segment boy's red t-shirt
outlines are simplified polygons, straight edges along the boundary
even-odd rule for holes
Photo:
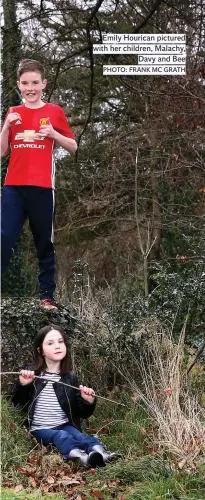
[[[39,138],[34,135],[39,132],[40,126],[50,122],[55,130],[68,138],[76,139],[70,128],[63,110],[60,106],[50,103],[46,103],[43,107],[35,109],[29,108],[24,105],[14,106],[7,112],[18,112],[21,116],[21,122],[18,120],[12,124],[9,133],[9,142],[11,149],[9,164],[5,181],[5,185],[26,185],[53,188],[55,180],[55,167],[53,155],[53,151],[55,142],[52,138]]]

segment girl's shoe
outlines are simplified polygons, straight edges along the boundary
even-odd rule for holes
[[[120,457],[120,455],[119,453],[106,451],[104,447],[100,445],[94,445],[92,449],[94,451],[98,452],[102,457],[105,465],[108,461],[109,462],[116,460]]]
[[[73,459],[78,458],[80,461],[82,465],[87,466],[89,456],[88,455],[86,452],[77,448],[76,448],[72,450],[71,450],[68,456],[69,459]]]
[[[76,458],[80,460],[81,465],[92,468],[100,467],[104,467],[105,465],[102,455],[96,451],[91,451],[88,456],[88,454],[84,451],[80,449],[76,448],[72,450],[71,450],[68,456],[69,459],[76,459]]]
[[[101,467],[105,467],[105,462],[104,462],[102,454],[94,450],[89,453],[87,462],[87,466],[90,466],[92,468]]]

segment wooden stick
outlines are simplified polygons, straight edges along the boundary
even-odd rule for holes
[[[59,381],[58,382],[49,378],[44,377],[35,375],[35,379],[36,378],[47,381],[59,383],[60,384],[80,391],[79,387],[76,387],[66,383]],[[112,403],[126,407],[127,405],[124,404],[113,400],[96,394],[94,391],[93,396],[108,401]],[[1,372],[1,375],[21,375],[21,373],[19,372]]]

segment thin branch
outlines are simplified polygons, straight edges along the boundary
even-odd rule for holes
[[[98,0],[96,4],[92,10],[89,19],[88,17],[87,25],[90,26],[93,19],[100,8],[104,0]]]
[[[157,10],[159,6],[163,3],[165,3],[161,0],[156,0],[156,1],[151,9],[149,13],[144,19],[137,27],[133,32],[133,33],[137,33],[146,25],[149,20]]]
[[[57,80],[60,70],[61,65],[61,61],[60,61],[57,66],[55,77],[53,83],[52,88],[48,96],[47,101],[49,102],[52,95],[55,89]]]
[[[142,255],[145,257],[145,253],[143,247],[141,235],[139,224],[138,211],[138,159],[139,149],[137,148],[136,160],[135,177],[135,218],[137,227],[137,231],[139,240],[139,243]]]
[[[186,373],[188,375],[196,363],[198,359],[202,353],[205,348],[205,340],[201,347],[198,351],[196,356],[191,364],[188,369]]]
[[[104,0],[98,0],[95,6],[92,11],[90,16],[87,21],[86,30],[87,35],[88,45],[90,60],[90,70],[91,74],[90,79],[90,99],[89,110],[87,118],[83,129],[78,139],[78,147],[80,144],[80,142],[83,135],[90,121],[92,113],[93,98],[94,76],[94,64],[93,49],[91,37],[90,32],[90,28],[93,18],[95,18],[98,11],[102,4]],[[77,164],[78,158],[78,151],[77,149],[75,156],[75,161]]]

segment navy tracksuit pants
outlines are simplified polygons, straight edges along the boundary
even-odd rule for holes
[[[54,257],[53,234],[54,210],[54,190],[51,188],[46,188],[34,186],[4,186],[2,194],[1,229],[1,249],[2,273],[5,271],[13,252],[15,246],[22,230],[26,218],[28,217],[30,226],[33,236],[39,262],[39,273],[40,299],[48,298],[52,299],[55,288],[55,268]]]

